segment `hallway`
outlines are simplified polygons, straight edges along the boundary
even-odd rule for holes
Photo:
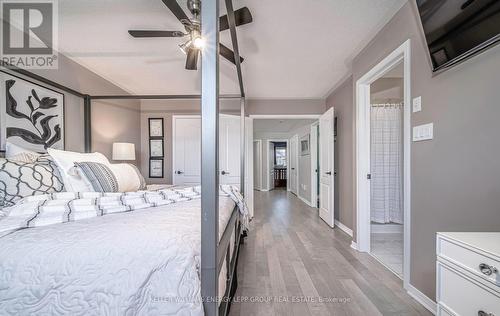
[[[286,191],[277,190],[268,192],[255,191],[255,217],[251,225],[251,231],[240,251],[238,270],[238,288],[231,309],[230,315],[368,315],[431,315],[426,309],[408,295],[402,288],[402,281],[367,254],[359,253],[350,248],[351,238],[338,228],[330,229],[319,217],[316,210],[307,206],[294,195]]]

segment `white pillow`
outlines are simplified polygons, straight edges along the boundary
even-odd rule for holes
[[[7,159],[11,159],[16,156],[21,156],[26,155],[38,158],[38,157],[42,155],[36,152],[28,149],[27,149],[7,141],[6,143],[5,158]]]
[[[97,162],[106,165],[110,165],[109,161],[103,154],[95,152],[96,153],[79,153],[59,150],[48,148],[47,150],[49,154],[55,162],[63,179],[64,185],[67,192],[92,192],[93,190],[89,185],[85,178],[82,177],[74,165],[75,162]]]
[[[145,190],[146,186],[144,178],[139,171],[136,166],[130,164],[124,163],[119,164],[113,164],[107,165],[111,170],[115,176],[118,182],[118,192],[132,192],[140,190]]]

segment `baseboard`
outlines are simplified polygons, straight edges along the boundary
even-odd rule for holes
[[[355,250],[358,250],[358,246],[356,242],[354,241],[352,241],[351,244],[351,248]]]
[[[341,221],[335,220],[335,225],[339,227],[339,229],[340,229],[350,236],[351,237],[353,237],[353,233],[352,229],[349,228],[340,222]]]
[[[311,207],[314,207],[309,201],[299,195],[296,195],[300,200],[306,204]]]
[[[420,291],[416,288],[410,284],[408,284],[407,293],[418,302],[428,310],[435,315],[436,315],[437,311],[437,306],[436,302],[435,302]]]

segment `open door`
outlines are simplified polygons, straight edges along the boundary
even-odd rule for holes
[[[274,148],[274,143],[269,141],[268,146],[269,144],[268,153],[268,189],[273,191],[274,187],[274,169],[275,165],[274,160],[275,155]]]
[[[298,135],[295,135],[290,138],[289,144],[290,142],[289,151],[290,155],[289,156],[289,167],[290,171],[289,178],[289,183],[290,181],[289,187],[291,192],[298,196]]]
[[[334,227],[334,109],[331,108],[319,118],[319,124],[320,136],[319,157],[320,187],[320,200],[319,215],[330,227]]]

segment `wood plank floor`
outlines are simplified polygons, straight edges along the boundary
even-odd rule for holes
[[[402,287],[402,281],[386,269],[369,255],[357,252],[350,248],[351,238],[337,228],[331,229],[318,217],[317,210],[309,207],[292,194],[281,189],[269,192],[255,192],[255,215],[250,233],[240,251],[238,271],[239,284],[234,303],[231,308],[230,315],[358,315],[431,315],[425,308],[406,294]]]

